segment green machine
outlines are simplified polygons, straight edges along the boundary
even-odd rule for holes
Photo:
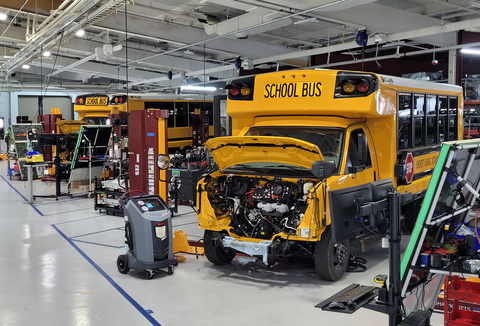
[[[389,326],[423,326],[430,325],[430,317],[445,280],[451,276],[480,277],[480,269],[475,269],[480,262],[480,238],[471,234],[464,236],[458,232],[467,223],[476,222],[476,212],[480,205],[480,139],[461,141],[443,142],[414,230],[402,259],[400,248],[402,235],[400,231],[401,212],[403,204],[409,200],[408,194],[399,194],[386,179],[369,184],[329,192],[330,202],[334,208],[332,219],[337,219],[336,224],[332,221],[332,226],[342,230],[346,225],[348,230],[361,231],[360,226],[367,225],[381,231],[385,231],[381,224],[388,226],[387,237],[389,245],[389,270],[388,285],[386,275],[378,275],[375,279],[381,280],[384,285],[380,288],[353,284],[342,291],[318,304],[316,307],[336,312],[349,313],[355,312],[359,306],[389,315]],[[356,214],[354,219],[342,220],[344,209],[351,209]],[[449,318],[455,318],[459,311],[455,311]],[[467,320],[479,320],[477,315]]]
[[[453,275],[472,276],[479,276],[478,272],[474,273],[464,268],[463,261],[479,258],[475,246],[475,236],[459,236],[458,246],[451,246],[452,239],[459,231],[462,224],[473,220],[472,211],[478,209],[479,203],[480,181],[480,139],[464,140],[443,143],[426,195],[407,248],[401,263],[400,276],[402,283],[401,295],[403,299],[403,306],[407,314],[416,310],[432,311],[446,277]]]

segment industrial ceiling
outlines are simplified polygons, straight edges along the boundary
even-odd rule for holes
[[[226,81],[240,75],[282,69],[321,67],[337,68],[352,62],[374,60],[380,69],[383,58],[400,58],[408,53],[433,55],[442,51],[459,49],[457,31],[477,32],[480,27],[480,1],[466,0],[297,0],[291,1],[231,0],[0,0],[0,33],[0,73],[4,75],[1,85],[2,90],[35,88],[112,91],[151,92],[176,93],[181,85],[210,85],[221,87]],[[368,37],[364,47],[357,44],[357,36],[363,29]]]

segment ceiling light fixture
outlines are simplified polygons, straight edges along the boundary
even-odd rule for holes
[[[480,4],[479,3],[471,2],[470,5],[477,8],[480,8]]]
[[[461,53],[468,54],[480,55],[480,50],[478,49],[472,49],[464,48],[460,50]]]
[[[187,85],[185,86],[181,86],[181,90],[183,91],[184,90],[199,91],[212,92],[217,90],[217,88],[212,86],[204,86]]]
[[[81,37],[85,35],[85,31],[82,29],[78,29],[80,30],[77,30],[75,34],[79,37]]]
[[[302,20],[298,21],[296,21],[293,23],[294,25],[307,23],[312,22],[316,22],[317,20],[318,19],[312,17],[310,18],[306,18]]]
[[[7,19],[7,15],[5,13],[1,12],[0,13],[0,21],[6,20]]]
[[[52,54],[48,51],[44,51],[42,55],[45,57],[50,57],[51,55]]]
[[[28,69],[31,67],[27,64],[23,64],[22,67],[24,69]]]

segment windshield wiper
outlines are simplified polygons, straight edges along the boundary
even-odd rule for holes
[[[236,164],[234,165],[229,167],[224,169],[224,170],[231,169],[236,169],[237,167],[245,169],[256,172],[264,174],[268,172],[268,170],[266,170],[262,167],[263,168],[257,168],[249,166],[245,164]]]
[[[311,171],[308,169],[300,168],[296,168],[292,166],[288,165],[276,165],[274,166],[265,166],[265,168],[275,169],[276,168],[286,168],[288,172],[289,171],[292,171],[303,174],[303,175],[307,174],[311,174]],[[284,170],[282,169],[282,171],[286,171]]]

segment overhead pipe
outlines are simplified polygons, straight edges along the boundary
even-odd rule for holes
[[[53,39],[49,38],[45,38],[35,45],[36,46],[27,50],[16,58],[12,62],[7,69],[8,72],[10,72],[17,68],[22,62],[19,61],[27,59],[27,60],[41,52],[41,48],[47,49],[55,45],[58,41],[58,34],[63,30],[70,24],[83,15],[83,13],[79,13],[75,18],[71,19],[69,23],[61,28],[58,28],[54,33],[52,31]],[[113,5],[118,5],[116,6],[124,5],[124,1],[116,0],[110,0],[90,15],[80,21],[80,26],[87,25],[92,18],[97,16],[106,12],[112,8],[113,10]],[[86,10],[87,11],[93,7],[99,2],[92,2],[91,7]],[[67,38],[74,31],[68,31],[65,34]]]
[[[377,57],[363,59],[357,59],[346,61],[318,65],[302,68],[306,70],[318,68],[328,68],[330,67],[346,65],[364,62],[369,62],[396,58],[416,56],[436,52],[440,52],[444,51],[462,49],[462,48],[480,46],[480,42],[476,42],[474,43],[464,44],[440,48],[408,52],[397,54],[388,55]],[[208,73],[232,70],[236,70],[235,66],[232,64],[226,66],[204,70],[200,70],[189,72],[185,75],[179,74],[173,75],[172,79],[185,78],[185,76],[191,76],[203,73],[208,74]],[[163,81],[170,82],[172,81],[166,77],[155,78],[155,84]],[[217,82],[220,80],[212,80],[201,84],[208,84]],[[141,82],[128,83],[132,86],[142,84]],[[221,79],[224,80],[233,80],[235,77]],[[295,70],[293,69],[287,69],[283,71]],[[250,76],[255,76],[259,74],[251,74]],[[170,86],[165,85],[164,88],[168,88]],[[147,83],[144,80],[143,84]],[[153,83],[149,81],[148,83]]]
[[[70,5],[66,11],[62,12],[62,14],[58,16],[54,22],[43,29],[39,31],[29,39],[29,41],[36,44],[36,41],[40,38],[45,35],[53,35],[57,34],[64,28],[75,21],[77,19],[85,14],[103,0],[98,0],[95,2],[91,3],[87,0],[75,0],[79,1],[72,9]],[[70,17],[70,12],[73,14],[80,11],[80,14],[76,14],[75,18]]]
[[[36,27],[36,31],[26,38],[27,42],[34,43],[41,37],[56,27],[62,19],[68,18],[69,17],[64,15],[68,15],[73,9],[77,10],[81,7],[78,6],[81,5],[84,0],[75,0],[66,10],[61,12],[58,16],[54,18],[53,14],[49,15],[41,24]],[[47,21],[52,23],[46,24]]]
[[[296,13],[302,10],[283,5],[277,4],[270,2],[255,0],[247,2],[249,3],[247,4],[261,8],[272,10],[277,10],[280,12],[287,14]],[[358,28],[365,27],[365,25],[352,24],[354,23],[348,22],[316,14],[309,13],[308,17],[316,18],[322,20],[334,23],[340,25],[346,25],[353,26]],[[352,8],[360,5],[353,0],[346,0],[345,3],[350,1],[349,8]],[[362,1],[361,6],[367,3],[372,3],[378,0],[369,0],[367,1]],[[216,3],[222,5],[222,0],[214,0],[210,2]],[[336,3],[333,5],[342,4],[340,3]]]
[[[38,29],[43,25],[43,23],[37,28],[38,32],[29,39],[27,41],[35,43],[34,42],[47,33],[54,34],[58,33],[58,29],[57,26],[63,24],[65,19],[66,20],[74,21],[68,16],[70,12],[74,13],[80,11],[82,15],[89,11],[89,10],[102,1],[102,0],[91,1],[87,0],[75,0],[73,4],[70,6],[57,17],[53,23],[49,25],[45,28],[41,30]],[[51,31],[55,29],[57,27],[57,31]],[[78,18],[81,15],[77,15]],[[88,8],[85,10],[83,9]]]
[[[46,20],[41,23],[38,27],[38,30],[41,30],[44,25],[46,24],[61,10],[69,3],[73,0],[66,0],[62,3],[61,3],[59,7],[48,16]],[[73,6],[76,3],[74,2],[83,1],[81,0],[74,0]]]
[[[161,41],[162,42],[166,42],[172,44],[177,44],[182,46],[189,45],[186,43],[168,39],[161,39],[163,38],[149,36],[136,33],[129,32],[128,34],[131,36],[140,38],[157,42]],[[87,27],[89,28],[118,33],[124,33],[124,31],[107,27],[91,25]],[[230,51],[212,48],[207,47],[206,50],[210,52],[223,53],[234,55],[238,55],[238,53],[230,52]],[[49,16],[38,14],[25,13],[23,14],[36,16],[42,18],[48,18]],[[11,11],[18,12],[18,10],[11,9]],[[134,16],[129,11],[128,14]],[[301,42],[307,44],[305,40]],[[124,11],[118,10],[120,13]],[[136,8],[139,5],[135,5]],[[27,25],[29,22],[27,19]],[[316,43],[312,43],[313,46]],[[142,16],[147,18],[147,16]],[[136,14],[140,16],[142,15]]]
[[[141,38],[156,41],[162,41],[183,46],[190,47],[190,45],[186,43],[167,39],[163,39],[159,38],[151,37],[139,34],[135,34],[129,33],[130,35]],[[224,50],[212,48],[207,48],[207,51],[211,52],[224,53],[231,55],[236,55],[239,53],[235,53]],[[99,26],[95,26],[91,25],[93,26],[89,26],[89,28],[112,31],[114,32],[121,33],[122,31],[110,28]],[[303,40],[302,43],[309,44],[311,43]],[[40,15],[35,15],[44,18],[48,16]],[[318,47],[318,44],[312,43],[310,44],[312,45],[317,45]],[[31,52],[30,50],[28,54],[32,53]],[[139,5],[135,5],[136,8]],[[49,45],[45,45],[46,48]],[[12,67],[8,69],[12,70]]]
[[[318,65],[312,66],[304,69],[326,68],[365,62],[377,61],[390,59],[399,58],[398,54],[393,54],[391,55],[387,55],[376,57],[352,60]],[[471,47],[480,46],[480,42],[476,42],[474,43],[464,44],[440,48],[400,53],[400,57],[409,57],[426,54],[451,50],[455,50],[467,47]],[[223,71],[236,69],[233,64],[228,66],[209,69],[210,70],[214,69],[217,71],[223,70]],[[215,80],[198,83],[200,85],[213,83],[221,81],[228,81],[235,77],[230,77],[219,80]],[[103,86],[99,84],[93,85],[82,85],[81,88],[97,88]],[[69,87],[78,88],[79,84],[61,84],[61,87]],[[166,77],[160,77],[156,82],[166,81],[171,82],[171,80]],[[196,75],[205,71],[199,70],[197,71],[189,72],[187,75]],[[177,74],[171,79],[185,78],[185,74]],[[157,87],[165,89],[171,87],[171,85]],[[249,76],[255,76],[255,74]]]
[[[133,6],[129,7],[128,12],[128,14],[135,14],[145,16],[145,17],[156,18],[156,16],[164,15],[169,16],[175,16],[180,18],[178,19],[181,19],[194,22],[199,22],[197,18],[192,17],[179,13],[173,13],[169,11],[156,8],[153,8],[136,4]],[[125,11],[124,9],[120,9],[119,12],[124,13]]]
[[[415,34],[416,37],[420,36],[424,36],[428,35],[433,32],[439,33],[444,32],[448,32],[460,29],[466,25],[473,26],[478,25],[477,20],[472,20],[467,22],[461,22],[448,24],[441,26],[430,27],[422,29],[411,31],[391,34],[387,36],[389,40],[402,39],[403,35],[404,36]],[[254,60],[254,64],[259,64],[263,62],[282,60],[283,55],[279,55],[281,56],[276,56]],[[296,57],[308,56],[320,53],[310,53],[311,49],[306,51],[300,51],[295,53]],[[327,53],[333,51],[330,46],[329,48],[317,49],[321,53]],[[145,80],[144,83],[150,82],[154,82],[154,80]],[[162,54],[167,54],[168,50]],[[139,61],[144,61],[142,60],[136,60]],[[224,70],[229,70],[229,68]],[[153,56],[146,58],[147,59]],[[457,25],[462,24],[464,25]]]
[[[77,61],[76,62],[62,68],[56,70],[45,76],[45,79],[49,78],[50,76],[54,76],[60,73],[75,67],[86,62],[91,60],[95,58],[95,54],[93,54]]]
[[[103,87],[107,88],[112,86],[112,84],[98,84],[100,83],[94,84],[89,84],[67,83],[57,83],[54,85],[50,84],[49,87],[54,87],[56,88],[60,87],[67,88],[90,88],[94,89],[96,88]],[[46,84],[42,83],[31,83],[21,82],[17,83],[11,82],[5,82],[3,87],[6,88],[26,88],[24,87],[38,88],[42,87],[44,89]]]
[[[214,37],[206,40],[196,42],[191,44],[187,46],[183,46],[173,50],[166,51],[162,53],[154,55],[139,59],[129,62],[131,64],[147,60],[158,56],[167,54],[181,50],[186,49],[192,46],[200,45],[206,43],[232,35],[250,30],[256,28],[264,26],[283,20],[287,19],[314,11],[319,9],[324,8],[347,1],[348,0],[338,0],[331,3],[325,4],[301,11],[302,12],[292,14],[282,17],[278,18],[252,26],[244,28],[219,36]],[[147,80],[143,83],[154,82],[158,79],[154,78],[156,79]],[[140,81],[131,85],[135,85],[142,84]],[[118,66],[119,67],[123,67],[123,64]]]
[[[432,53],[445,51],[463,49],[461,48],[480,46],[480,42],[474,42],[476,43],[471,43],[452,46],[423,50],[409,52],[390,54],[392,55],[386,55],[378,57],[367,58],[361,59],[356,59],[347,61],[331,63],[324,64],[312,66],[307,69],[309,69],[330,67],[346,65],[364,62],[368,62],[382,60],[397,58],[414,56]]]

